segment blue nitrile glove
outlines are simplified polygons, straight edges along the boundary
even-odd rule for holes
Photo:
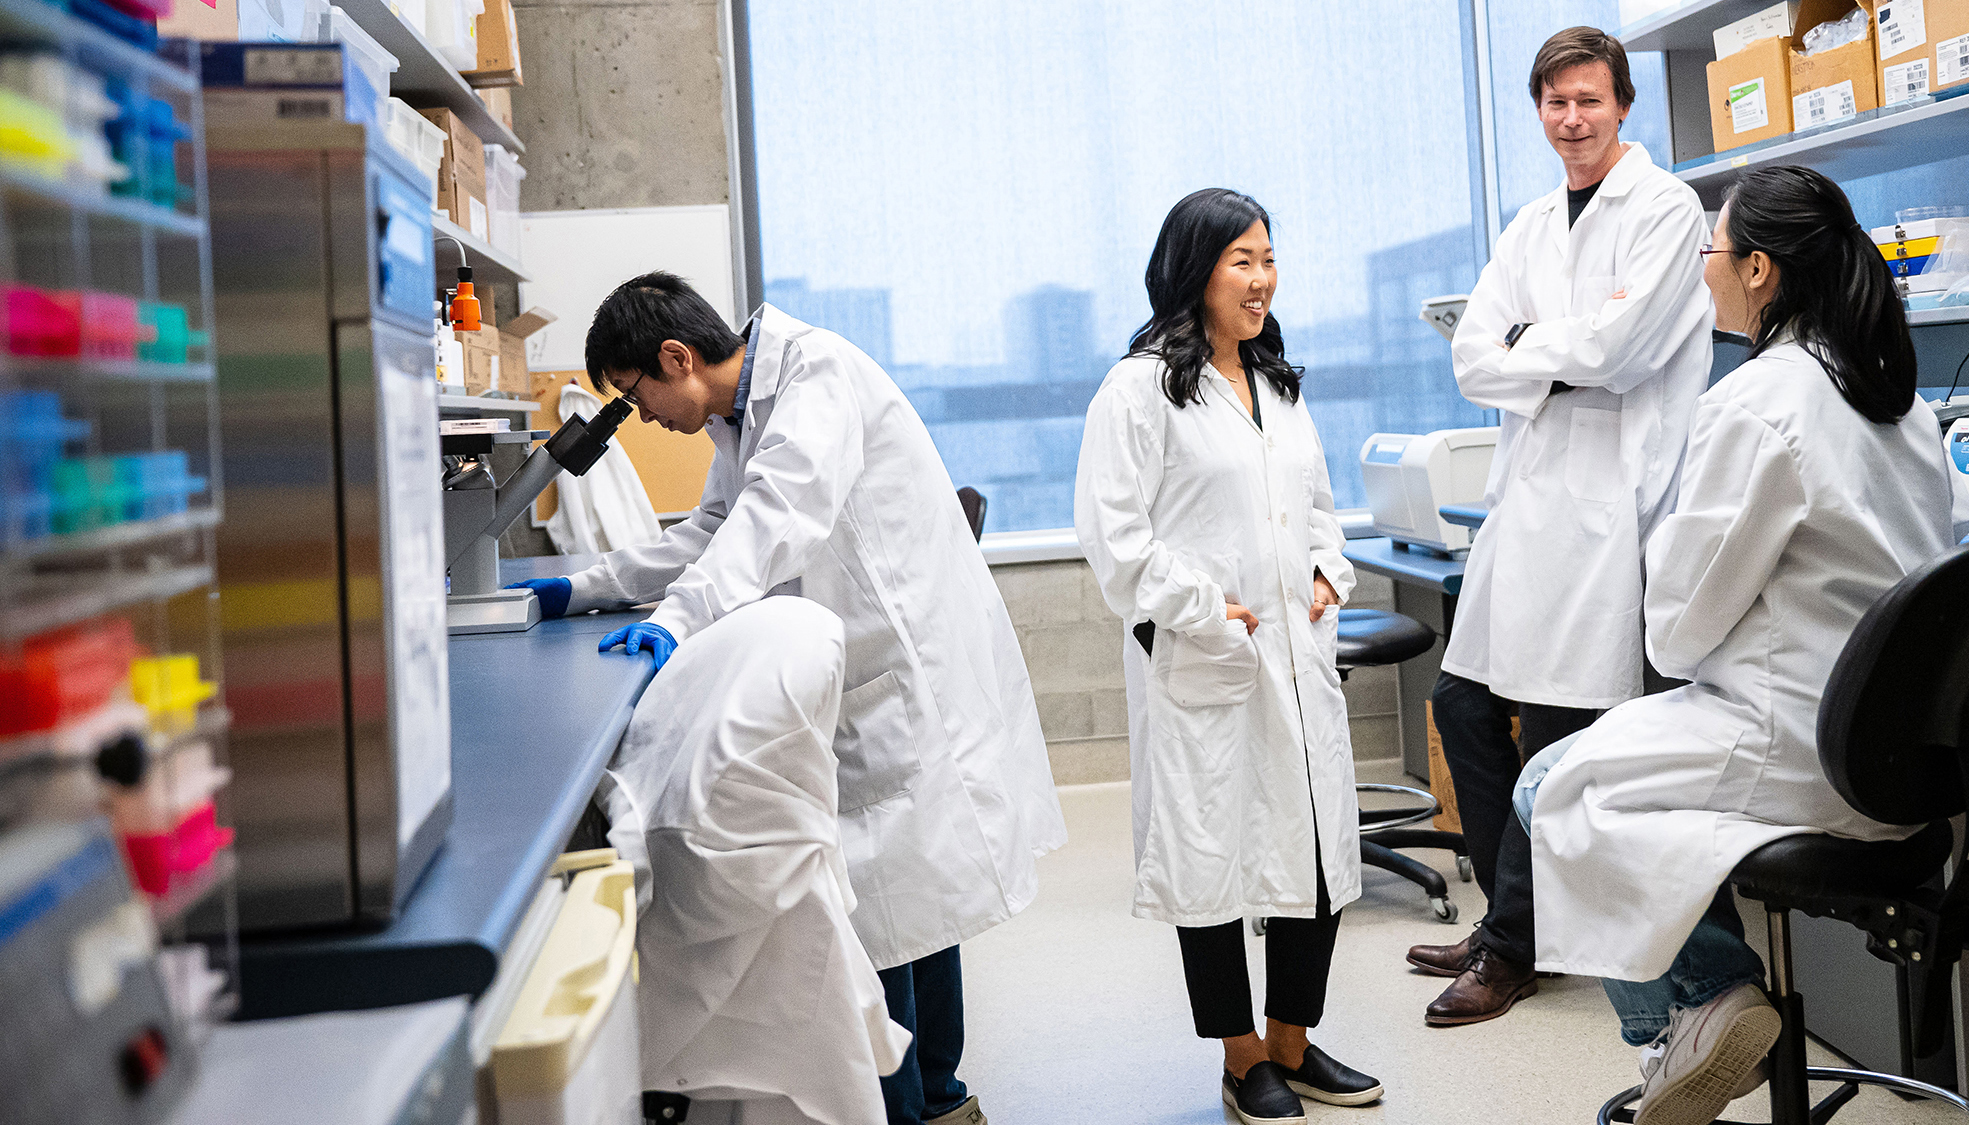
[[[543,618],[550,619],[559,618],[565,615],[572,593],[571,580],[565,577],[543,579],[535,579],[509,584],[506,589],[529,589],[533,591],[540,603]]]
[[[609,633],[600,642],[597,650],[605,652],[620,644],[628,654],[635,654],[646,648],[653,654],[656,669],[660,670],[677,648],[678,643],[668,631],[661,626],[646,621],[633,624]]]

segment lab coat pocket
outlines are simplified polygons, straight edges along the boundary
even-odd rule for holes
[[[1575,406],[1572,412],[1566,453],[1565,478],[1567,489],[1576,499],[1608,504],[1619,499],[1624,478],[1621,443],[1621,415],[1619,411]]]
[[[1258,657],[1256,647],[1241,621],[1224,620],[1193,634],[1162,631],[1157,644],[1168,643],[1171,652],[1165,678],[1172,701],[1182,707],[1202,707],[1241,704],[1255,691],[1258,673]]]
[[[834,745],[839,759],[839,812],[846,813],[907,791],[922,765],[900,679],[893,670],[843,694]]]

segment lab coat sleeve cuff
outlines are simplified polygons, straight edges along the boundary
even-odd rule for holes
[[[599,609],[610,609],[622,604],[622,593],[605,565],[599,563],[569,577],[571,592],[565,615],[571,616]]]
[[[646,621],[666,630],[680,647],[694,631],[681,604],[665,600]]]
[[[1351,595],[1357,584],[1357,576],[1352,566],[1340,551],[1328,549],[1314,550],[1312,558],[1317,575],[1324,578],[1333,588],[1342,606],[1351,601]]]

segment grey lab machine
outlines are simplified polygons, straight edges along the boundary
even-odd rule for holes
[[[336,121],[209,128],[207,140],[227,509],[217,551],[232,730],[233,816],[238,835],[240,920],[243,930],[376,923],[392,919],[446,834],[451,818],[450,705],[435,353],[431,312],[435,290],[430,181],[374,132]]]

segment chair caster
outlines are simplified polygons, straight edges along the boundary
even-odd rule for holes
[[[1447,924],[1454,923],[1458,916],[1458,906],[1446,898],[1431,898],[1430,902],[1433,910],[1439,920]]]
[[[1460,881],[1467,883],[1473,881],[1473,867],[1470,857],[1466,855],[1457,855],[1456,860],[1456,867]]]
[[[1260,917],[1250,919],[1250,927],[1251,931],[1254,936],[1264,936],[1267,931],[1267,919]]]

